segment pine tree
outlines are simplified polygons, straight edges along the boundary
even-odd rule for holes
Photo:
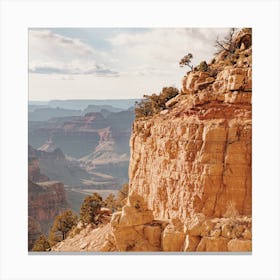
[[[35,242],[33,246],[32,251],[49,251],[51,247],[50,248],[50,244],[49,242],[45,236],[46,235],[40,235],[40,236]]]
[[[90,223],[95,224],[95,219],[94,221],[95,216],[100,208],[104,205],[102,198],[99,194],[95,193],[94,193],[90,196],[85,197],[80,210],[80,218],[81,222],[85,225]]]
[[[104,206],[112,210],[113,213],[117,208],[117,203],[116,198],[111,192],[111,195],[110,193],[104,201]]]
[[[52,246],[58,242],[59,242],[65,239],[68,235],[67,235],[71,229],[77,225],[78,219],[77,215],[71,210],[66,210],[56,217],[52,227],[49,234],[49,239],[50,243]]]
[[[194,56],[190,53],[189,53],[183,57],[180,61],[179,63],[180,67],[187,66],[192,70],[193,70],[193,65],[190,64],[193,57]]]

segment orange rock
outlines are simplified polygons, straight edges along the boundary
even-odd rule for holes
[[[250,240],[246,240],[232,239],[228,244],[228,251],[233,252],[248,252],[252,251],[252,241]]]
[[[147,240],[152,246],[160,248],[161,244],[161,234],[162,230],[160,225],[145,225],[143,231],[144,235]]]
[[[185,240],[184,247],[183,251],[188,252],[192,252],[196,251],[196,249],[201,239],[201,237],[197,236],[195,236],[187,235]]]
[[[222,237],[203,237],[198,245],[196,250],[198,251],[215,252],[223,252],[228,251],[227,245],[229,241],[229,239]]]
[[[186,234],[183,232],[175,230],[173,226],[169,225],[168,225],[163,232],[162,241],[162,247],[163,251],[173,251],[178,252],[183,250],[184,242],[185,242]]]

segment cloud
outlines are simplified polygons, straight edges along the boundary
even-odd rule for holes
[[[139,65],[146,65],[146,69],[142,68],[140,72],[144,75],[159,74],[177,72],[178,68],[178,63],[181,58],[188,53],[190,52],[194,55],[193,62],[195,66],[203,60],[209,61],[215,52],[214,44],[217,37],[222,37],[228,32],[228,28],[156,28],[154,29],[150,29],[145,32],[139,33],[120,33],[111,38],[107,39],[112,45],[120,61],[129,68],[139,74]],[[158,71],[151,71],[151,69],[158,69]]]
[[[59,35],[49,30],[29,30],[29,72],[32,73],[44,74],[87,75],[92,75],[108,77],[116,77],[120,74],[118,72],[108,67],[103,63],[96,62],[96,59],[100,59],[105,60],[107,55],[96,50],[91,46],[83,42],[79,39]]]
[[[34,61],[29,64],[29,73],[48,74],[54,74],[75,75],[92,75],[108,77],[115,77],[120,76],[118,72],[107,68],[101,65],[97,65],[95,61],[90,61],[77,60],[66,63],[58,61],[50,61],[46,62],[42,61]]]
[[[64,56],[70,55],[78,55],[82,56],[89,55],[95,55],[95,50],[89,45],[76,38],[72,38],[60,35],[53,32],[49,30],[35,30],[33,29],[29,31],[29,44],[32,56],[32,51],[36,51],[37,48],[40,52],[44,52],[46,55],[57,56],[57,51],[59,54],[64,53]]]

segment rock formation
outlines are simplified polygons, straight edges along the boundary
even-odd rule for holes
[[[118,112],[107,112],[106,117],[97,112],[89,112],[82,116],[78,116],[54,118],[44,121],[29,121],[29,144],[36,149],[42,152],[37,154],[41,168],[50,179],[62,181],[66,185],[73,187],[112,188],[119,189],[123,184],[128,182],[129,142],[134,114],[133,110],[127,110]],[[57,154],[58,148],[66,157],[52,160],[51,155]],[[113,180],[106,180],[110,175]],[[67,172],[68,166],[70,172]]]
[[[64,187],[62,183],[55,181],[49,181],[48,177],[40,173],[39,160],[35,156],[35,151],[30,146],[29,150],[28,173],[28,250],[32,249],[34,243],[41,234],[43,233],[47,235],[50,228],[55,218],[59,213],[68,208],[68,204],[66,200],[66,195]]]
[[[251,105],[252,83],[252,62],[251,29],[243,29],[234,37],[236,49],[234,53],[220,52],[208,66],[208,70],[195,68],[183,78],[181,93],[166,103],[167,109],[151,117],[137,119],[133,125],[133,131],[130,141],[131,153],[129,169],[129,195],[127,203],[120,212],[114,213],[107,233],[106,242],[100,251],[252,251],[252,178],[251,174],[252,140],[252,109]]]

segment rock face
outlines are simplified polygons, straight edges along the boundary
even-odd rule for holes
[[[33,183],[32,181],[28,181],[28,208],[29,226],[28,230],[29,240],[29,250],[31,249],[36,239],[43,233],[47,235],[54,220],[57,215],[68,208],[64,186],[62,183],[54,181],[50,181]]]
[[[67,205],[64,187],[62,183],[55,181],[47,181],[45,182],[39,182],[35,183],[29,182],[29,198],[28,196],[29,215],[39,222],[43,231],[46,232],[49,228],[50,224],[57,215],[63,210],[67,209]]]
[[[39,236],[43,233],[47,235],[50,228],[53,222],[55,217],[60,213],[68,208],[64,186],[62,183],[55,181],[49,181],[48,177],[40,173],[39,163],[38,159],[34,155],[34,149],[29,149],[28,181],[28,250],[31,250],[35,242]]]
[[[42,181],[46,181],[50,179],[49,178],[41,173],[40,171],[39,162],[38,158],[36,156],[35,151],[30,145],[28,148],[28,177],[30,181],[38,182]]]
[[[32,176],[31,181],[37,182],[50,180],[63,182],[65,185],[72,186],[83,186],[83,181],[90,180],[94,178],[94,176],[90,174],[84,169],[80,166],[78,162],[73,160],[68,159],[59,148],[56,148],[52,151],[38,150],[30,146],[28,147],[29,153],[29,177]],[[43,176],[42,178],[38,178],[38,172]],[[46,176],[42,175],[41,173],[45,174]],[[38,170],[40,166],[40,171]],[[37,173],[35,172],[37,169]]]
[[[130,142],[131,152],[129,171],[129,194],[128,205],[123,208],[121,213],[116,213],[112,221],[112,226],[118,251],[145,251],[153,250],[178,251],[251,251],[251,219],[248,223],[252,212],[252,179],[251,175],[252,139],[252,115],[251,100],[252,80],[250,30],[242,31],[234,38],[237,48],[234,55],[230,55],[225,52],[216,57],[212,64],[208,65],[209,71],[193,70],[184,77],[181,94],[168,102],[168,109],[155,116],[136,120],[133,125],[133,131]],[[161,233],[158,247],[146,246],[148,238],[143,235],[145,226],[150,226],[153,220],[169,221],[168,226],[160,228]],[[140,212],[132,208],[130,201],[137,197],[146,203]],[[196,222],[196,226],[190,226]]]

